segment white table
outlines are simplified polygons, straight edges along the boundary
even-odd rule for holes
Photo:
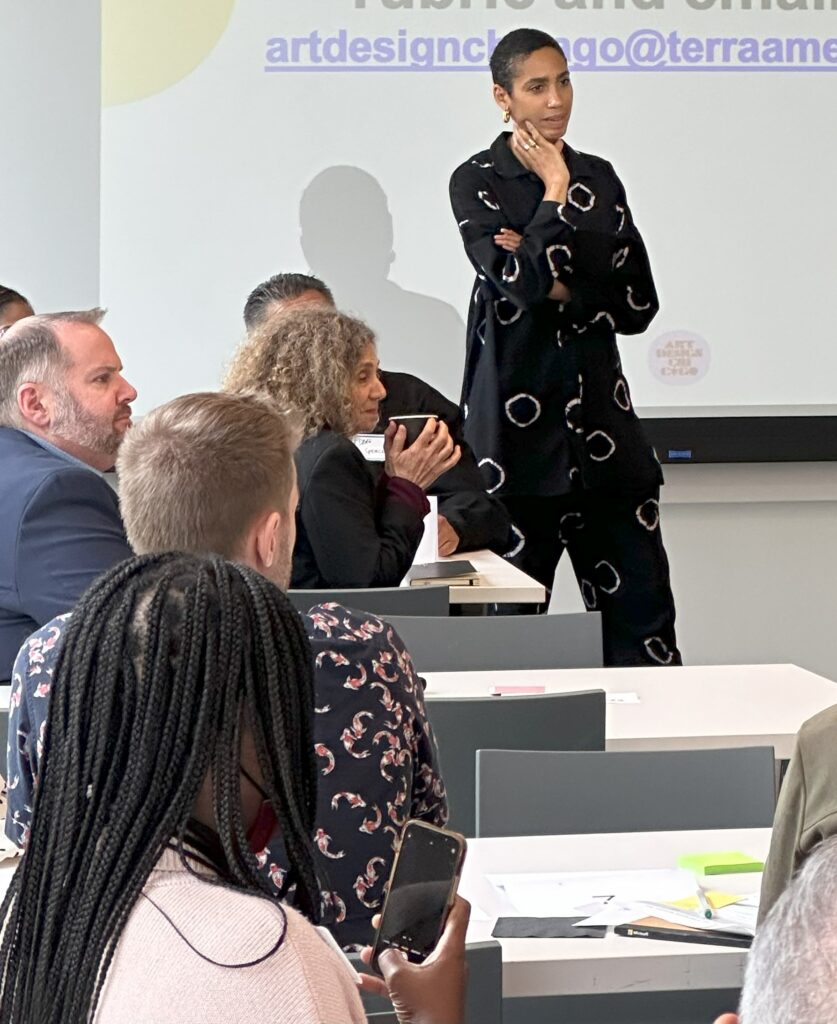
[[[730,989],[740,987],[747,950],[738,948],[627,938],[608,933],[604,939],[499,939],[503,952],[503,997],[578,995],[636,992]],[[470,839],[459,892],[473,904],[472,919],[468,933],[468,942],[490,939],[498,906],[496,892],[486,879],[485,874],[554,871],[586,871],[675,867],[678,854],[738,850],[764,860],[769,846],[770,829],[727,830],[477,839]],[[752,892],[759,889],[761,874],[736,876],[737,892]]]
[[[469,560],[482,577],[475,586],[450,586],[450,603],[459,605],[476,604],[509,603],[536,604],[546,601],[545,588],[535,580],[492,551],[480,550],[450,556],[439,561]]]
[[[423,673],[427,681],[426,697],[431,701],[452,697],[488,697],[491,686],[506,683],[545,685],[546,692],[564,692],[601,688],[611,695],[636,693],[640,702],[607,704],[606,743],[607,750],[654,750],[715,748],[765,745],[774,747],[777,760],[790,759],[797,730],[807,718],[837,702],[837,683],[793,665],[746,665],[738,666],[707,666],[459,672]]]

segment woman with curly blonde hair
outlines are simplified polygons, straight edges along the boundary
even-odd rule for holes
[[[430,511],[424,490],[459,461],[460,453],[443,421],[429,420],[416,442],[405,448],[406,430],[391,423],[385,435],[385,471],[377,485],[352,437],[356,433],[372,431],[379,420],[379,403],[387,395],[378,375],[379,366],[373,331],[360,321],[329,308],[303,307],[271,319],[254,331],[237,352],[224,384],[231,391],[263,390],[281,405],[297,413],[303,422],[304,438],[296,457],[299,492],[292,586],[298,588],[352,588],[396,586],[410,567],[423,532],[423,517]]]

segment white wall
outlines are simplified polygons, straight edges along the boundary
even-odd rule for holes
[[[99,228],[100,10],[98,0],[0,0],[0,95],[3,112],[3,130],[0,142],[0,283],[19,289],[41,310],[90,307],[99,302]]]
[[[665,466],[667,483],[662,492],[662,527],[670,562],[678,616],[677,630],[684,661],[691,664],[791,662],[837,681],[837,463],[809,463],[805,464]],[[580,610],[582,606],[568,559],[559,568],[552,610]]]

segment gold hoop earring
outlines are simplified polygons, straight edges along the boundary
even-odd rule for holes
[[[510,109],[506,108],[503,114],[503,122],[507,124],[511,121],[511,116]]]

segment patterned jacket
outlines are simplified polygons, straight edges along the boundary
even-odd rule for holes
[[[315,840],[326,915],[325,921],[343,946],[363,944],[371,937],[371,916],[379,910],[401,825],[410,817],[443,826],[447,820],[447,804],[434,740],[424,707],[423,685],[399,636],[385,621],[367,613],[354,612],[333,603],[312,608],[304,620],[315,658],[315,750],[320,768]],[[29,637],[17,657],[13,672],[9,722],[7,835],[22,847],[26,842],[43,743],[50,689],[62,635],[70,615],[61,615]],[[279,888],[287,867],[280,835],[275,835],[258,857],[263,871]]]

